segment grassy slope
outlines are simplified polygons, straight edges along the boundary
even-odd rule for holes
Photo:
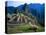
[[[10,28],[9,26],[8,31],[8,33],[15,33],[26,32],[43,32],[44,30],[44,28],[40,26],[38,26],[39,28],[32,27],[31,25],[27,24],[20,24],[22,25],[15,26]]]

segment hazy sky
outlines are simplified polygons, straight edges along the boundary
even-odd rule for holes
[[[12,6],[16,7],[21,5],[25,3],[29,4],[32,3],[31,0],[14,0],[16,1],[11,0],[13,1],[7,0],[8,1],[7,6]]]
[[[13,6],[16,7],[25,3],[30,4],[31,3],[30,0],[22,0],[18,1],[8,1],[7,5],[9,6]]]

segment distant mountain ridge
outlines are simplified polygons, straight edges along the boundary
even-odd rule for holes
[[[13,13],[15,9],[15,8],[16,7],[10,6],[5,8],[7,8],[7,13]]]
[[[44,7],[44,5],[38,4],[31,4],[27,5],[29,10],[34,9],[35,9],[39,12],[43,11]],[[12,14],[13,12],[13,10],[17,7],[10,6],[6,8],[8,9],[7,10],[11,11]],[[22,5],[18,6],[19,11],[20,10],[23,10],[23,6],[25,5]]]

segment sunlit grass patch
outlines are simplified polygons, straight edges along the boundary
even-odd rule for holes
[[[8,31],[8,33],[15,33],[26,32],[43,32],[44,30],[44,28],[40,26],[37,26],[40,28],[37,28],[33,27],[28,24],[21,24],[18,26],[14,26],[13,28],[9,28]]]

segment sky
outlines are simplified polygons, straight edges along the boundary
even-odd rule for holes
[[[12,6],[16,7],[20,5],[24,4],[24,3],[12,1],[8,1],[7,6]]]
[[[25,3],[30,4],[30,3],[34,3],[36,0],[15,0],[13,1],[14,0],[10,1],[10,0],[7,0],[8,1],[7,6],[14,6],[14,7],[20,6],[21,5]],[[43,4],[42,2],[40,4]],[[37,1],[39,1],[37,0]]]
[[[31,2],[29,0],[25,1],[27,0],[23,1],[8,1],[7,6],[12,6],[16,7],[25,3],[30,4]]]

